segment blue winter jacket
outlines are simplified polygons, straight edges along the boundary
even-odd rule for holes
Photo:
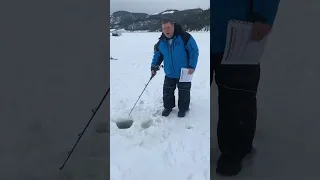
[[[266,23],[272,26],[275,19],[278,8],[279,2],[281,0],[215,0],[210,2],[211,16],[211,53],[223,53],[224,51],[226,39],[228,21],[231,19],[246,21],[252,21],[250,22],[258,21]]]
[[[169,40],[162,34],[157,44],[155,45],[153,58],[152,60],[151,67],[158,66],[163,62],[164,66],[164,70],[167,77],[172,78],[180,78],[181,68],[191,68],[196,69],[197,64],[198,60],[199,52],[197,44],[193,37],[188,33],[183,31],[179,25],[175,23],[175,31],[171,46],[169,43]],[[186,45],[186,47],[183,40],[184,38],[188,38]]]

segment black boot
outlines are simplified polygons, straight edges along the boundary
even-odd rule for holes
[[[186,114],[188,110],[179,110],[178,115],[178,117],[185,117]]]
[[[178,117],[185,117],[186,113],[186,111],[179,111],[178,113]]]
[[[216,173],[223,176],[234,176],[238,174],[242,169],[242,164],[241,160],[237,158],[233,158],[227,155],[223,154],[222,153],[219,159],[217,164]]]
[[[162,111],[162,116],[166,116],[164,117],[169,116],[170,112],[171,114],[172,109],[167,108]]]

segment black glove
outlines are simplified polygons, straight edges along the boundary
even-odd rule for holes
[[[160,66],[158,65],[152,65],[151,68],[151,70],[156,71],[160,70]]]

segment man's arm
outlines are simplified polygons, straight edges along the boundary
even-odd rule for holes
[[[263,23],[265,23],[271,26],[273,25],[278,10],[278,6],[280,2],[280,0],[252,0],[253,2],[253,20],[255,21],[259,21]]]
[[[154,53],[152,61],[151,66],[152,67],[160,66],[163,61],[163,55],[158,48],[158,44],[160,43],[158,43],[154,45]]]
[[[198,62],[199,50],[196,42],[192,36],[190,36],[189,40],[186,47],[189,53],[189,67],[193,69],[196,69],[197,63]]]

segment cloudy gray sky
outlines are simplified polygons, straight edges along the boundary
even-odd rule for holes
[[[110,12],[111,14],[116,11],[123,10],[131,12],[139,12],[151,14],[158,13],[167,9],[175,9],[182,10],[192,8],[197,8],[199,7],[205,9],[209,8],[210,4],[210,0],[161,0],[110,0]]]

